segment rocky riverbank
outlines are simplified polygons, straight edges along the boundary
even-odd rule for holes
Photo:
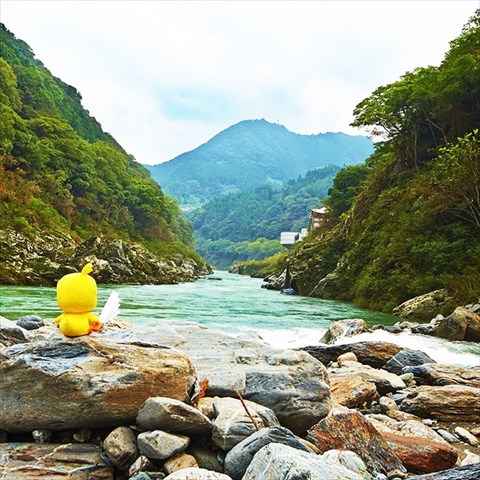
[[[212,273],[211,267],[203,261],[182,255],[174,255],[167,259],[157,257],[140,244],[127,243],[119,239],[110,239],[103,237],[93,237],[83,242],[79,242],[69,235],[59,233],[39,232],[33,238],[12,230],[0,230],[0,284],[19,285],[54,286],[59,279],[69,273],[77,272],[87,263],[92,263],[97,283],[122,284],[174,284],[184,282],[191,282],[207,274]]]
[[[0,318],[0,399],[0,479],[45,479],[140,480],[158,479],[179,480],[246,480],[281,479],[343,480],[428,479],[433,480],[476,479],[480,478],[480,367],[464,368],[436,363],[424,353],[383,342],[341,343],[346,336],[360,332],[359,321],[334,323],[323,339],[324,345],[300,350],[274,350],[255,335],[233,337],[191,322],[157,322],[133,328],[116,319],[93,335],[67,339],[51,324],[42,326],[33,319],[16,323]]]

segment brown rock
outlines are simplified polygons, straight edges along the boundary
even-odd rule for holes
[[[480,316],[464,307],[457,307],[454,313],[457,312],[457,313],[465,316],[467,322],[467,326],[464,340],[474,342],[480,342]]]
[[[400,403],[400,410],[425,418],[434,418],[442,421],[471,422],[476,422],[480,421],[480,388],[471,387],[459,385],[449,385],[445,386],[422,386],[415,389]]]
[[[344,377],[342,376],[330,375],[330,382],[332,398],[335,402],[349,408],[360,408],[365,405],[369,405],[378,397],[378,393],[375,384],[353,375]]]
[[[431,330],[431,335],[438,337],[443,338],[454,341],[461,341],[465,339],[467,328],[467,320],[464,314],[457,309],[455,311],[444,319],[436,326]]]
[[[176,471],[181,470],[187,468],[199,468],[199,466],[195,458],[195,457],[184,452],[175,455],[166,461],[163,468],[168,475]]]
[[[350,377],[354,376],[363,380],[374,383],[377,390],[382,395],[388,392],[392,392],[406,387],[405,383],[396,375],[381,369],[376,369],[366,365],[356,362],[347,362],[343,362],[342,367],[341,368],[330,368],[328,371],[330,380],[331,382],[333,377]]]
[[[171,349],[139,343],[133,345],[121,344],[105,341],[106,336],[95,335],[66,340],[61,338],[29,344],[22,344],[0,349],[0,377],[9,380],[0,382],[0,397],[5,408],[0,408],[0,424],[4,430],[12,432],[30,432],[36,429],[62,430],[72,428],[118,426],[134,422],[139,408],[148,397],[155,396],[168,396],[181,400],[186,400],[196,380],[196,372],[190,360],[184,353]]]
[[[340,355],[350,352],[355,354],[359,362],[374,368],[380,368],[394,356],[402,350],[400,346],[386,342],[374,341],[363,341],[350,344],[335,345],[327,346],[311,346],[302,348],[325,365],[335,362]]]
[[[416,473],[428,473],[443,470],[454,467],[458,457],[457,451],[444,440],[432,429],[418,421],[413,421],[397,422],[391,419],[381,420],[375,416],[368,416],[368,418],[397,455],[409,472]]]
[[[67,444],[63,445],[53,444],[25,443],[8,443],[0,445],[0,479],[13,480],[63,479],[83,478],[91,480],[114,480],[113,468],[105,464],[101,457],[102,449],[98,446],[90,444]]]
[[[308,431],[307,440],[311,441],[323,452],[333,449],[351,450],[361,457],[369,469],[386,474],[396,470],[402,473],[406,471],[400,459],[367,418],[359,412],[346,409],[336,409]]]

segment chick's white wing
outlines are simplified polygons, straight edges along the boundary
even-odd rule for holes
[[[117,317],[120,312],[120,306],[119,295],[116,291],[112,291],[106,303],[101,312],[100,317],[101,322],[105,324],[106,323],[116,317]]]

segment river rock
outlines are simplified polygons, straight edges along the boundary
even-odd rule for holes
[[[362,341],[356,343],[336,345],[326,346],[310,346],[302,348],[325,365],[328,365],[336,361],[339,356],[348,352],[353,352],[360,363],[376,368],[381,368],[394,356],[404,349],[400,346],[386,342],[376,341]]]
[[[303,479],[316,480],[324,480],[328,478],[330,480],[363,480],[363,477],[353,472],[348,470],[340,464],[334,463],[317,455],[298,450],[289,446],[275,443],[271,443],[262,448],[257,452],[245,473],[242,480],[258,480],[265,477],[266,471],[270,477],[276,480]]]
[[[458,458],[458,454],[456,450],[433,430],[429,427],[417,421],[407,421],[397,422],[388,417],[381,415],[369,415],[367,417],[400,459],[409,472],[416,473],[429,473],[454,467]]]
[[[190,444],[187,450],[187,454],[188,453],[194,457],[199,467],[205,469],[209,470],[223,473],[224,470],[223,465],[223,461],[221,464],[219,459],[224,457],[219,456],[217,451],[216,451],[209,445],[205,446]]]
[[[440,322],[440,324],[433,328],[431,334],[439,337],[446,338],[450,340],[462,340],[474,342],[480,342],[480,316],[464,307],[461,306],[456,308],[453,313]]]
[[[105,439],[103,443],[103,447],[107,456],[116,467],[121,470],[126,470],[136,459],[138,454],[137,441],[134,432],[129,428],[125,426],[121,426],[112,431]]]
[[[82,428],[125,425],[135,421],[140,406],[151,396],[168,396],[181,400],[186,400],[196,381],[196,372],[189,358],[183,352],[139,342],[130,345],[109,341],[106,335],[91,335],[72,339],[59,337],[30,344],[20,344],[0,349],[0,377],[9,380],[0,382],[0,397],[7,408],[0,409],[0,424],[4,430],[12,432],[30,432],[36,429],[62,430],[70,428]]]
[[[136,475],[144,472],[153,471],[156,469],[152,462],[144,455],[140,455],[131,465],[128,470],[129,479],[136,476]],[[150,478],[146,480],[150,480]]]
[[[405,383],[396,375],[386,371],[373,368],[367,365],[363,365],[357,362],[344,362],[340,368],[329,368],[328,371],[330,379],[334,377],[345,377],[350,378],[355,377],[375,384],[377,391],[382,395],[386,393],[406,388]]]
[[[0,348],[3,346],[9,346],[21,343],[25,343],[29,341],[27,335],[27,331],[19,326],[14,322],[4,317],[0,316]]]
[[[464,340],[466,334],[467,328],[467,320],[465,316],[456,310],[451,314],[442,320],[438,325],[434,326],[430,333],[431,335],[453,341],[460,341]]]
[[[471,465],[454,468],[446,470],[439,472],[410,477],[409,480],[478,480],[480,477],[480,464],[475,465]]]
[[[167,475],[180,470],[188,468],[200,468],[196,460],[193,456],[183,452],[177,454],[165,461],[163,468]]]
[[[444,386],[421,386],[409,392],[406,398],[400,403],[400,410],[425,418],[434,418],[441,421],[452,422],[476,422],[480,421],[480,389],[462,385],[448,385]]]
[[[351,471],[358,474],[363,478],[370,480],[371,476],[368,472],[365,464],[361,458],[355,453],[351,451],[347,450],[329,450],[322,455],[322,458],[327,460],[341,465]]]
[[[222,473],[210,471],[205,469],[199,468],[186,468],[175,472],[167,476],[164,480],[231,480],[230,477]]]
[[[172,347],[181,351],[188,355],[197,370],[199,379],[207,379],[209,383],[207,396],[236,397],[237,390],[246,399],[267,407],[274,411],[280,423],[296,433],[302,433],[329,413],[331,405],[330,390],[326,381],[327,375],[325,366],[304,351],[275,349],[257,339],[236,337],[206,327],[195,323],[178,320],[178,321],[159,321],[130,329],[109,333],[108,336],[119,342],[137,342],[147,338],[151,342]]]
[[[212,438],[215,444],[224,451],[228,451],[243,440],[252,434],[258,429],[269,427],[278,426],[279,423],[272,410],[248,400],[244,402],[248,412],[239,400],[231,398],[216,398],[213,404],[216,418],[213,423]]]
[[[411,366],[405,367],[404,372],[413,374],[415,381],[418,385],[436,385],[438,386],[451,384],[471,386],[472,387],[480,388],[480,367],[459,367],[451,365],[444,365],[433,363],[416,366]]]
[[[365,463],[370,471],[376,471],[391,476],[393,472],[402,474],[406,471],[400,459],[367,418],[359,412],[342,408],[336,408],[324,419],[308,431],[307,440],[311,441],[323,452],[334,449],[350,450],[356,453]]]
[[[349,408],[361,408],[365,405],[370,405],[378,396],[377,388],[374,383],[366,380],[355,375],[335,375],[333,374],[329,376],[332,399],[337,403]]]
[[[415,320],[420,321],[428,321],[436,316],[444,305],[451,299],[446,289],[439,289],[409,300],[394,308],[392,312],[393,315]]]
[[[392,373],[399,375],[403,374],[403,368],[409,366],[413,366],[422,365],[428,363],[436,363],[430,356],[423,352],[418,350],[402,350],[389,360],[382,368]]]
[[[0,478],[7,480],[37,480],[41,478],[47,480],[52,479],[73,479],[114,480],[114,474],[113,467],[106,464],[102,458],[102,447],[90,444],[56,444],[26,443],[5,443],[0,445]]]
[[[335,321],[328,329],[319,341],[321,343],[328,344],[332,344],[341,339],[346,337],[350,337],[368,331],[368,328],[365,321],[362,319],[348,319],[344,320]]]
[[[358,358],[356,356],[353,352],[348,352],[339,356],[336,363],[341,367],[344,362],[347,361],[351,361],[358,362]]]
[[[144,430],[154,430],[158,429],[174,433],[180,433],[186,435],[198,435],[210,433],[213,425],[209,418],[204,415],[197,409],[181,401],[165,397],[149,397],[141,407],[137,416],[136,422],[139,427]]]
[[[45,325],[44,321],[41,317],[33,315],[25,315],[27,316],[22,316],[17,322],[17,326],[25,329],[26,330],[35,330]]]
[[[468,443],[473,446],[477,446],[480,443],[476,436],[463,427],[457,426],[454,431],[462,440]]]
[[[142,453],[150,459],[161,460],[165,460],[180,452],[183,452],[188,446],[190,442],[189,437],[183,435],[173,434],[159,430],[155,430],[150,432],[143,432],[138,435],[137,440],[138,447]]]
[[[309,451],[302,442],[297,439],[291,431],[283,427],[271,427],[262,429],[254,433],[233,447],[227,454],[225,458],[225,473],[230,476],[233,480],[241,480],[256,453],[262,448],[270,443],[274,443],[286,445],[296,449],[308,452]]]

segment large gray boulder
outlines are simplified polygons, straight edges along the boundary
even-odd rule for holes
[[[171,347],[180,350],[189,356],[197,371],[199,380],[207,379],[209,383],[207,396],[236,397],[237,390],[243,397],[273,410],[281,424],[296,433],[304,432],[327,415],[331,407],[330,389],[327,383],[327,373],[323,364],[304,351],[284,350],[272,348],[258,338],[248,338],[236,337],[195,323],[183,321],[157,321],[148,324],[107,334],[111,341],[133,343],[148,338],[150,342]]]
[[[208,417],[204,415],[197,409],[181,401],[165,397],[151,397],[145,401],[138,413],[136,421],[138,426],[144,430],[160,430],[187,435],[195,435],[208,434],[212,429],[213,425]]]
[[[1,428],[10,432],[30,432],[36,429],[58,430],[87,427],[120,426],[135,422],[138,410],[145,400],[152,396],[167,396],[180,400],[187,400],[196,382],[195,369],[188,357],[180,351],[139,342],[135,344],[115,343],[105,335],[93,335],[70,339],[55,334],[48,340],[14,345],[0,350],[0,396],[1,400],[0,417]]]
[[[348,480],[364,480],[365,477],[361,476],[337,463],[331,461],[318,455],[302,451],[283,444],[270,443],[258,451],[246,471],[243,480],[258,480],[264,478],[271,478],[277,480]]]
[[[308,452],[307,447],[298,439],[294,435],[291,431],[283,427],[271,427],[261,429],[248,437],[231,449],[225,457],[225,473],[229,475],[233,480],[241,480],[256,453],[265,446],[271,443],[283,444],[302,451]]]
[[[231,398],[216,398],[213,403],[215,416],[212,434],[212,439],[215,444],[224,451],[228,451],[248,437],[253,434],[256,430],[279,425],[278,421],[273,411],[266,407],[247,400],[242,404],[239,400]]]

